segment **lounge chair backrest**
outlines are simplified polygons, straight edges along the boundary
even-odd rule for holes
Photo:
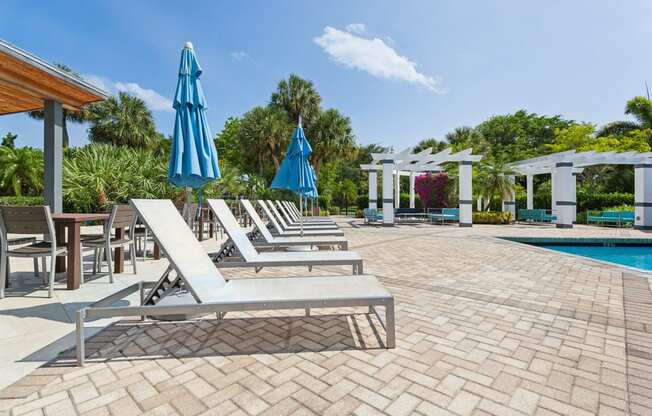
[[[254,261],[259,254],[247,236],[245,232],[240,226],[236,218],[226,203],[223,199],[207,199],[207,203],[215,215],[227,234],[235,245],[246,262]]]
[[[281,212],[281,213],[287,221],[288,225],[289,224],[294,221],[287,211],[285,207],[278,201],[276,201],[276,206],[278,207],[278,211]]]
[[[265,214],[274,227],[277,232],[277,233],[282,234],[283,231],[276,219],[274,215],[271,212],[264,200],[258,200],[258,204],[263,210]]]
[[[215,294],[220,291],[227,282],[215,266],[203,247],[196,238],[171,200],[162,200],[132,199],[130,203],[137,213],[139,217],[152,233],[157,243],[165,253],[170,263],[177,273],[182,276],[187,288],[199,302],[205,302],[215,298]]]
[[[42,234],[45,236],[54,235],[54,226],[51,218],[50,211],[48,206],[2,206],[0,209],[0,221],[3,223],[1,227],[5,233],[16,234]]]
[[[289,201],[284,201],[285,205],[288,209],[294,216],[296,219],[300,214],[300,212],[294,203]]]
[[[287,201],[281,201],[280,203],[288,214],[290,218],[292,218],[295,222],[299,221],[299,217],[297,213],[290,207],[290,203]]]
[[[275,239],[273,237],[262,220],[249,200],[244,199],[240,201],[245,209],[247,213],[252,220],[254,224],[259,231],[267,242],[271,242]]]
[[[269,207],[272,211],[276,218],[280,223],[282,227],[286,229],[288,228],[288,224],[287,224],[282,216],[276,208],[274,204],[271,200],[266,201]]]

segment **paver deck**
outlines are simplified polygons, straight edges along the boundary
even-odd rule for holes
[[[222,322],[209,317],[189,322],[160,323],[123,320],[114,323],[87,342],[92,361],[84,368],[70,366],[71,350],[0,392],[0,414],[17,415],[259,415],[347,415],[577,415],[652,415],[652,294],[647,274],[493,238],[498,235],[648,237],[644,232],[583,226],[568,231],[536,226],[476,226],[471,229],[425,225],[384,228],[343,224],[352,250],[363,254],[366,272],[375,274],[396,298],[397,347],[389,351],[381,347],[385,335],[378,318],[360,309],[315,310],[309,318],[300,311],[230,314]],[[307,274],[302,268],[263,270],[261,276]],[[346,268],[324,267],[313,270],[313,274],[346,273]],[[254,275],[244,269],[225,270],[228,277]]]

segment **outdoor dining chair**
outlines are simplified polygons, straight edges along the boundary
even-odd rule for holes
[[[93,274],[101,271],[101,259],[105,257],[108,265],[110,282],[114,283],[113,274],[113,266],[112,249],[129,245],[130,257],[135,275],[137,272],[135,243],[134,232],[136,224],[137,216],[133,208],[129,205],[125,204],[122,205],[114,205],[111,210],[109,218],[104,227],[104,234],[101,238],[84,240],[81,246],[94,249]],[[123,228],[125,230],[122,236],[117,236],[113,229]]]
[[[9,266],[9,257],[17,257],[37,259],[41,257],[43,282],[49,285],[48,296],[52,298],[55,273],[55,264],[57,256],[66,254],[66,247],[57,247],[55,229],[48,206],[25,206],[21,207],[4,206],[0,208],[0,235],[2,236],[0,244],[0,298],[4,297],[5,284],[8,280],[10,270]],[[8,234],[35,234],[43,236],[43,240],[15,248],[8,248]],[[50,257],[50,267],[49,278],[47,272],[47,257]],[[35,272],[37,263],[35,261]]]

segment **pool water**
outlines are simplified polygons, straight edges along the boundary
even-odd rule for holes
[[[582,256],[599,260],[652,271],[652,246],[646,245],[626,246],[628,245],[616,246],[588,245],[545,244],[536,244],[536,246],[558,251]]]

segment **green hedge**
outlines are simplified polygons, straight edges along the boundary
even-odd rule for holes
[[[578,214],[588,210],[603,210],[610,207],[625,205],[633,205],[634,201],[634,194],[630,193],[603,193],[591,192],[587,190],[578,190],[577,195],[577,210]],[[534,208],[539,208],[550,209],[551,205],[551,196],[549,192],[537,192],[534,196]],[[526,195],[519,195],[516,201],[517,208],[526,208]]]
[[[0,196],[0,205],[9,206],[7,205],[18,206],[43,205],[44,201],[43,202],[43,197],[39,196]]]
[[[507,212],[486,212],[474,212],[472,218],[473,224],[509,224],[513,221],[511,213]]]

